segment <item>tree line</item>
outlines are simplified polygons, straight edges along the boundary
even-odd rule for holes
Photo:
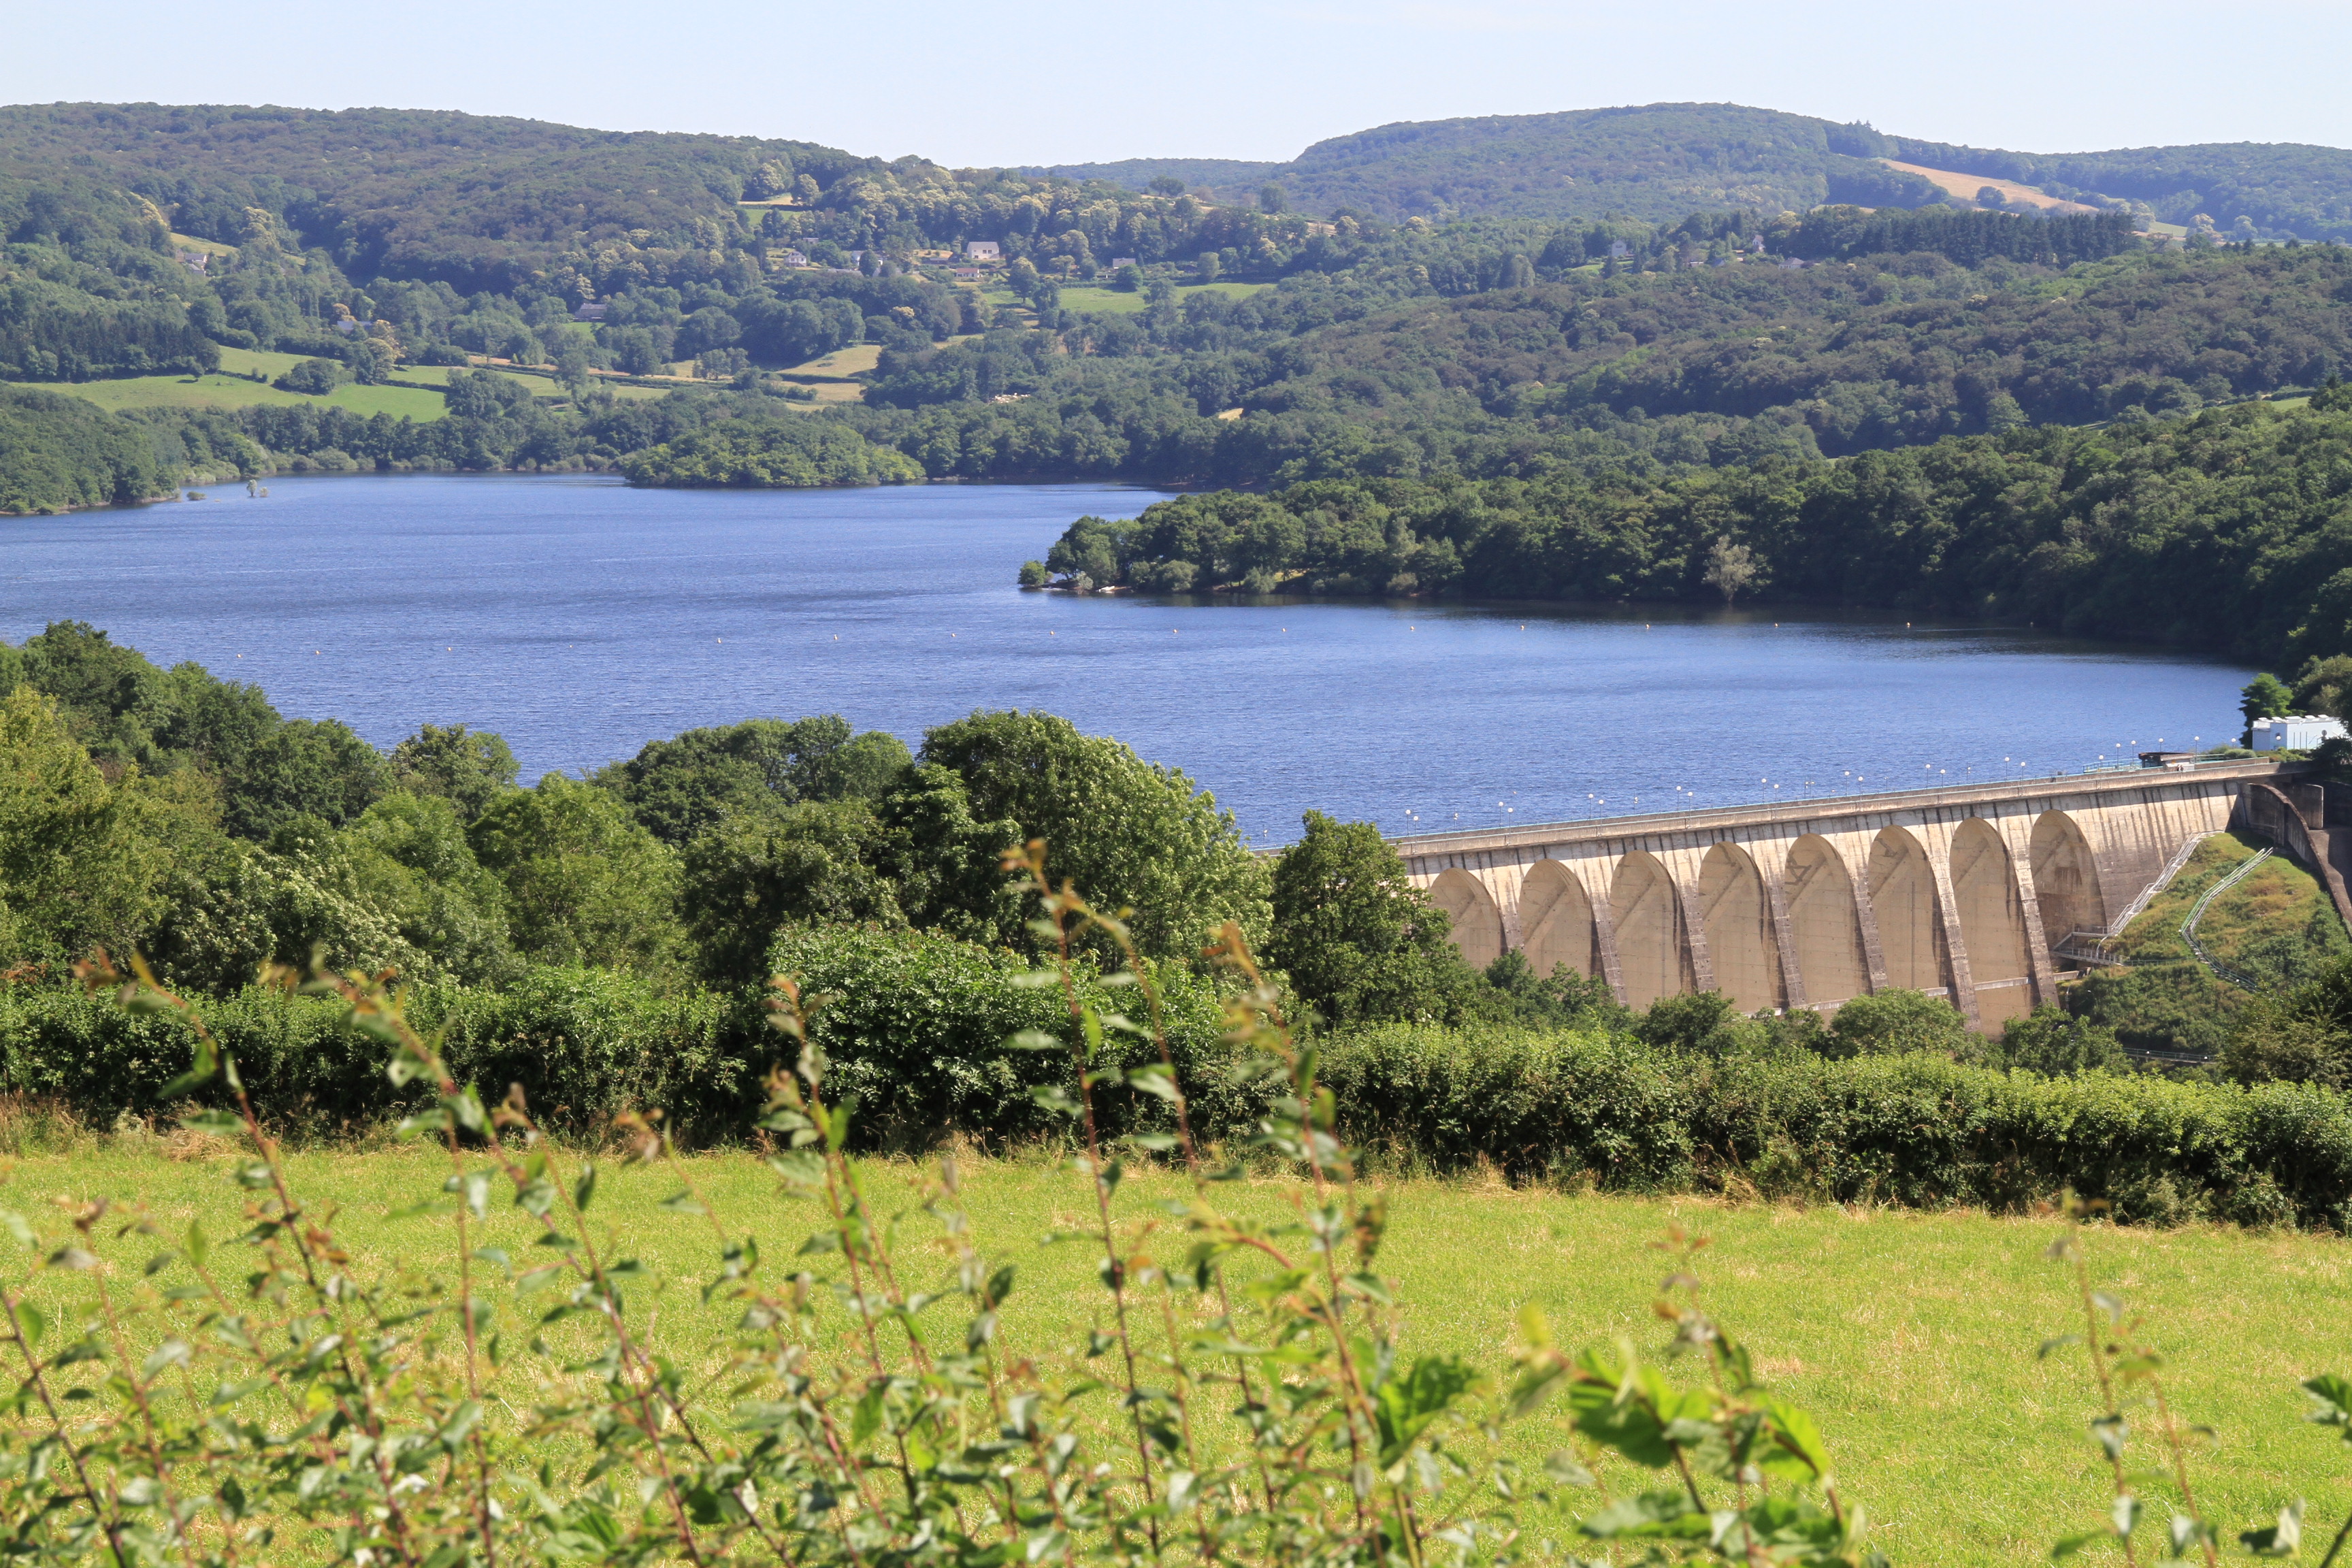
[[[2343,524],[2352,395],[2329,386],[2303,405],[2241,405],[2183,419],[2119,422],[2101,428],[2032,427],[1843,458],[1672,471],[1632,463],[1529,479],[1319,479],[1265,494],[1223,490],[1157,502],[1131,521],[1079,519],[1031,573],[1086,586],[1358,595],[1464,595],[1574,601],[1703,602],[1740,593],[1761,602],[1853,605],[2028,623],[2090,637],[2171,640],[2289,668],[2352,651],[2352,546]],[[1740,582],[1718,584],[1718,562],[1742,551]]]

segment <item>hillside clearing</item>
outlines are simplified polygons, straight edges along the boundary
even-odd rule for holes
[[[1939,169],[1887,159],[1880,161],[1888,167],[1925,178],[1954,196],[1973,202],[1979,191],[1987,186],[1999,190],[2007,203],[2034,207],[2047,213],[2093,214],[2102,210],[2096,207],[2052,196],[2032,186],[2005,180]]]

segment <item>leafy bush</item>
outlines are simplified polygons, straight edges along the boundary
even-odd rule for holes
[[[829,1058],[837,1091],[857,1098],[866,1135],[898,1145],[927,1146],[947,1131],[995,1146],[1061,1133],[1065,1127],[1047,1089],[1065,1078],[1055,1058],[1003,1050],[1009,1038],[1052,1028],[1068,1007],[1061,992],[1031,984],[1032,964],[1021,954],[922,932],[826,925],[793,925],[781,932],[767,955],[770,972],[793,977],[806,993],[828,998],[811,1027]],[[1241,1126],[1255,1104],[1226,1077],[1222,1005],[1215,987],[1180,964],[1150,969],[1162,1002],[1166,1046],[1184,1082],[1226,1124]],[[1070,972],[1078,994],[1099,1012],[1149,1017],[1134,988],[1108,988],[1091,964],[1076,963]],[[1144,1065],[1156,1052],[1141,1037],[1115,1031],[1105,1049],[1108,1066],[1121,1072]],[[1147,1102],[1135,1108],[1146,1125],[1160,1125]]]
[[[338,361],[314,357],[302,360],[279,375],[271,384],[279,389],[310,395],[324,396],[351,378],[347,368]]]

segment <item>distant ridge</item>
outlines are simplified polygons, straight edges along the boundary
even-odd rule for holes
[[[1280,184],[1290,205],[1313,212],[1349,210],[1387,219],[1491,216],[1559,219],[1622,216],[1667,221],[1698,209],[1802,210],[1827,202],[1918,206],[1950,199],[1931,181],[1885,165],[1887,159],[2029,186],[2065,202],[2098,205],[2132,202],[2158,220],[2186,225],[2204,212],[2224,235],[2352,240],[2352,151],[2302,143],[2216,143],[2059,154],[2032,153],[1916,140],[1820,119],[1734,104],[1666,103],[1538,114],[1401,122],[1320,141],[1286,163],[1174,158],[1039,166],[1030,171],[1140,189],[1165,174],[1228,200],[1246,199],[1266,184]]]

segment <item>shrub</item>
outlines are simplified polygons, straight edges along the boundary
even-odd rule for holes
[[[1475,1027],[1456,1031],[1391,1024],[1342,1035],[1325,1043],[1320,1079],[1335,1096],[1342,1126],[1363,1145],[1447,1171],[1490,1159],[1514,1178],[1586,1178],[1612,1190],[1653,1190],[1687,1186],[1695,1175],[1693,1082],[1670,1058],[1625,1037]]]
[[[767,956],[770,972],[793,977],[806,993],[828,998],[811,1028],[827,1054],[836,1089],[860,1104],[864,1138],[920,1147],[950,1131],[996,1146],[1066,1131],[1046,1090],[1067,1080],[1066,1064],[1057,1058],[1004,1050],[1004,1042],[1025,1033],[1051,1029],[1067,1010],[1061,993],[1029,983],[1034,965],[1024,955],[929,933],[831,925],[793,925],[779,933]],[[1214,984],[1177,964],[1151,969],[1162,998],[1169,1050],[1187,1088],[1214,1105],[1221,1122],[1240,1126],[1253,1106],[1243,1090],[1226,1081],[1221,1005]],[[1070,971],[1080,996],[1107,1013],[1144,1017],[1142,1000],[1134,988],[1107,988],[1092,963],[1080,963]],[[1105,1050],[1119,1072],[1141,1066],[1157,1051],[1136,1036],[1115,1034]]]
[[[1990,1054],[1992,1065],[2027,1069],[2050,1076],[2069,1076],[2091,1070],[2127,1071],[2131,1064],[2112,1030],[2087,1018],[2074,1016],[2053,1005],[2044,1004],[2027,1017],[2010,1019]]]
[[[278,377],[272,384],[276,388],[305,395],[324,396],[351,377],[345,366],[337,362],[323,358],[310,358],[299,362]]]
[[[1984,1041],[1969,1028],[1964,1016],[1947,1001],[1914,990],[1892,989],[1849,1000],[1839,1006],[1824,1044],[1831,1054],[1844,1056],[1935,1051],[1960,1059],[1979,1059],[1983,1054]]]
[[[774,1061],[762,1036],[714,993],[667,995],[635,976],[602,969],[540,967],[499,991],[428,985],[411,994],[410,1007],[421,1026],[443,1032],[446,1058],[465,1081],[494,1100],[518,1082],[556,1126],[585,1129],[631,1110],[661,1105],[696,1133],[733,1131],[760,1099],[759,1078]],[[176,1016],[131,1014],[68,985],[0,985],[0,1092],[61,1101],[88,1121],[110,1122],[125,1114],[153,1116],[173,1109],[164,1092],[182,1072],[194,1037]],[[210,1028],[237,1057],[256,1111],[283,1130],[310,1135],[374,1129],[412,1110],[415,1098],[373,1069],[371,1044],[345,1028],[346,1008],[258,984],[205,1005]]]

